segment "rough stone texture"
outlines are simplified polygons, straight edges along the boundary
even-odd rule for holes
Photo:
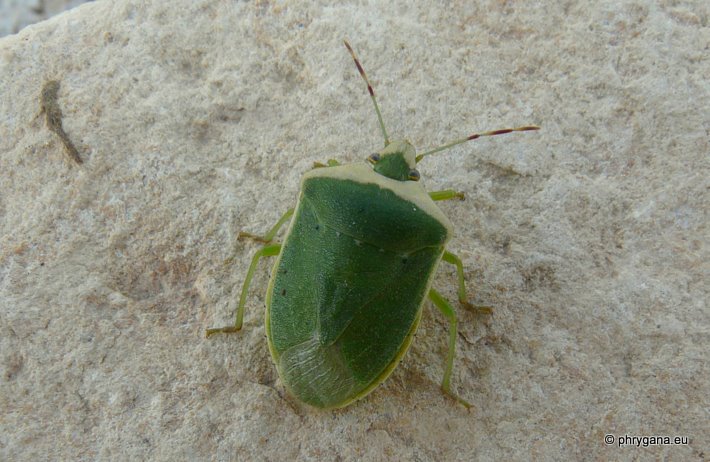
[[[87,4],[0,41],[0,460],[382,460],[703,460],[710,457],[708,262],[710,39],[708,2],[447,2],[370,2],[333,6],[263,1],[246,3],[180,0],[168,2],[108,1]],[[538,122],[543,131],[474,141],[421,163],[422,180],[428,189],[456,188],[466,193],[467,201],[440,204],[458,228],[450,248],[463,258],[475,302],[494,305],[494,315],[482,320],[462,310],[453,388],[476,406],[469,411],[441,394],[438,387],[446,349],[446,321],[429,305],[411,350],[389,380],[367,398],[343,410],[323,412],[301,406],[286,395],[269,357],[262,323],[267,264],[257,272],[242,333],[205,340],[204,328],[229,322],[256,242],[237,243],[235,266],[224,266],[238,231],[264,232],[295,200],[301,174],[327,157],[357,163],[382,144],[366,90],[340,40],[350,38],[376,88],[389,130],[425,149],[472,131]],[[85,162],[74,166],[39,112],[39,91],[49,79],[57,79],[65,129]],[[688,436],[689,445],[620,448],[603,444],[604,434]],[[455,297],[454,269],[442,265],[435,283],[448,296]]]

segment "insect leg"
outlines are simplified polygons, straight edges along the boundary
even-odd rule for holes
[[[458,198],[461,200],[465,199],[464,193],[454,190],[449,189],[445,190],[428,192],[432,200],[437,201],[449,200],[451,199]]]
[[[456,266],[458,279],[458,295],[459,301],[467,310],[485,314],[489,314],[492,312],[492,308],[487,306],[474,305],[467,301],[467,297],[465,285],[463,265],[461,259],[451,252],[445,251],[442,258],[445,261]]]
[[[442,391],[456,400],[467,408],[471,407],[470,403],[453,393],[450,388],[450,380],[453,368],[457,335],[457,317],[454,309],[448,301],[438,292],[432,288],[428,294],[429,298],[449,321],[449,339],[448,352],[445,367],[444,376],[441,385]]]
[[[287,210],[279,220],[269,231],[265,236],[261,236],[246,232],[240,232],[238,235],[237,240],[240,240],[244,238],[250,238],[266,244],[270,243],[276,235],[281,227],[287,222],[294,213],[294,209],[292,208]],[[227,260],[231,262],[232,257]]]
[[[273,244],[265,246],[256,253],[252,259],[244,282],[242,288],[234,325],[217,328],[213,328],[207,329],[206,334],[207,337],[216,333],[232,333],[241,330],[248,288],[253,277],[257,265],[260,258],[265,257],[275,256],[279,254],[281,249],[281,244]]]
[[[320,168],[337,166],[341,165],[339,164],[341,163],[334,159],[329,159],[326,164],[324,164],[320,162],[314,162],[313,167],[313,169]]]

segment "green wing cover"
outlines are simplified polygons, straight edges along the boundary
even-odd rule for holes
[[[272,280],[270,298],[268,330],[273,354],[283,381],[292,393],[304,402],[325,408],[341,406],[359,397],[396,361],[417,317],[433,270],[439,261],[448,237],[448,230],[435,219],[413,206],[411,202],[378,185],[337,178],[315,177],[304,181],[298,207]]]

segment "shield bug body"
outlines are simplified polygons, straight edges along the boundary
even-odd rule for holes
[[[467,303],[462,261],[445,249],[453,233],[453,226],[434,201],[464,197],[462,193],[449,190],[428,193],[420,184],[416,164],[424,157],[473,139],[518,131],[537,130],[535,126],[499,130],[470,135],[419,155],[408,141],[389,141],[373,89],[365,73],[349,44],[344,42],[367,85],[385,141],[385,148],[367,158],[369,164],[341,165],[332,160],[307,173],[302,180],[298,201],[264,237],[241,233],[239,237],[253,237],[266,244],[253,258],[242,289],[234,325],[207,330],[207,334],[236,332],[241,329],[247,291],[259,258],[278,255],[266,294],[266,330],[270,351],[282,381],[291,394],[303,402],[319,408],[342,407],[366,395],[387,378],[408,349],[420,320],[424,302],[428,297],[449,320],[449,347],[441,389],[467,407],[467,402],[452,393],[450,387],[457,331],[457,317],[451,304],[431,286],[438,263],[443,260],[457,267],[459,302],[468,309],[487,310]],[[290,219],[290,225],[282,243],[271,243],[278,231]]]

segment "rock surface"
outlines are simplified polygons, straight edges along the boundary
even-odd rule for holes
[[[603,1],[566,3],[450,2],[439,8],[428,2],[372,2],[344,5],[201,1],[143,2],[92,2],[0,40],[0,459],[5,460],[564,460],[704,460],[710,457],[709,430],[708,194],[710,112],[708,2]],[[365,87],[341,42],[350,39],[373,83],[390,133],[405,137],[422,150],[475,131],[536,123],[542,131],[473,141],[421,162],[422,181],[428,190],[452,188],[465,192],[467,200],[440,204],[458,230],[449,248],[462,257],[473,302],[494,305],[494,315],[482,319],[462,310],[453,388],[475,406],[469,411],[439,392],[448,329],[445,320],[428,304],[412,348],[389,380],[365,399],[342,410],[323,412],[302,406],[287,396],[270,360],[262,321],[268,264],[257,270],[242,333],[205,339],[205,328],[229,322],[256,242],[234,243],[238,231],[265,232],[295,200],[301,175],[316,161],[360,162],[383,143]],[[73,162],[40,111],[40,91],[56,79],[64,129],[84,162]],[[689,437],[688,445],[619,448],[605,445],[604,434]],[[442,264],[434,285],[454,300],[455,272]],[[235,248],[236,264],[222,264]]]

